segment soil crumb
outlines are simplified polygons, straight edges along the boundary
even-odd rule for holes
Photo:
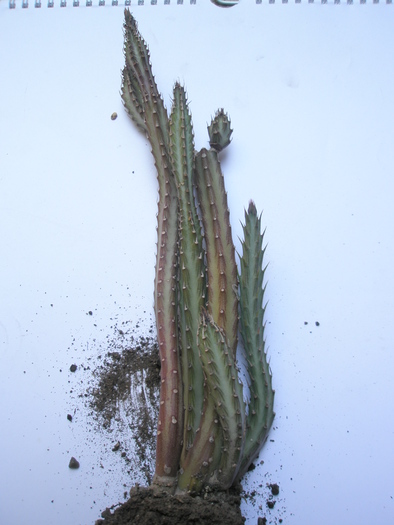
[[[240,509],[240,487],[233,487],[229,490],[224,492],[207,492],[200,496],[193,497],[189,495],[177,495],[173,496],[151,487],[143,488],[137,485],[130,490],[130,499],[113,512],[107,508],[102,514],[102,519],[97,520],[95,525],[130,525],[134,524],[145,525],[234,525],[243,525],[246,519],[242,517]]]

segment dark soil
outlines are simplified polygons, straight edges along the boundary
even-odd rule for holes
[[[242,525],[245,521],[241,514],[240,507],[240,487],[224,492],[207,492],[202,496],[193,497],[189,495],[175,496],[153,488],[143,488],[136,486],[130,492],[130,499],[112,513],[110,509],[106,509],[102,514],[103,519],[97,520],[95,525],[130,525],[134,524],[145,525],[218,525]]]

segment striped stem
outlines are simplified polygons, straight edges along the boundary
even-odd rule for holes
[[[182,461],[192,445],[196,431],[199,427],[203,404],[204,377],[198,354],[197,339],[197,332],[201,311],[205,303],[206,285],[204,259],[201,230],[194,201],[192,182],[194,163],[194,143],[191,116],[188,110],[185,90],[177,83],[174,88],[172,109],[170,119],[170,151],[178,195],[179,237],[178,243],[179,257],[178,283],[179,319],[179,338],[181,348],[185,414]]]
[[[224,330],[229,347],[235,357],[237,345],[238,321],[238,299],[235,291],[238,287],[237,270],[235,259],[235,251],[232,238],[227,197],[217,152],[213,150],[202,149],[196,156],[196,184],[206,244],[208,287],[208,308],[216,324]]]
[[[243,390],[238,378],[238,374],[233,354],[227,344],[224,332],[214,321],[211,315],[204,311],[201,321],[198,337],[200,352],[200,356],[210,394],[214,402],[223,434],[223,447],[219,466],[209,482],[223,489],[229,488],[233,482],[238,471],[240,459],[242,454],[245,425],[245,408],[243,400]]]
[[[177,213],[177,195],[169,151],[169,138],[168,117],[161,97],[158,92],[151,68],[148,49],[138,30],[135,20],[127,9],[125,11],[124,38],[125,67],[123,71],[122,97],[129,114],[139,127],[145,131],[150,142],[158,176],[159,192],[157,232],[158,236],[156,262],[154,298],[157,332],[161,364],[161,376],[160,403],[157,434],[156,465],[154,483],[167,487],[174,488],[179,462],[183,429],[182,381],[177,342],[177,318],[176,287],[178,224]]]
[[[259,452],[265,441],[274,418],[273,406],[274,402],[274,393],[271,374],[265,351],[264,326],[264,318],[265,308],[263,304],[265,287],[263,285],[265,269],[263,265],[264,250],[263,245],[263,234],[261,234],[261,216],[258,218],[255,204],[251,201],[245,217],[243,249],[243,253],[240,259],[241,272],[240,281],[240,328],[247,364],[247,370],[249,378],[250,398],[246,427],[246,435],[242,463],[239,475],[242,476],[246,471]]]
[[[214,399],[209,394],[205,397],[202,415],[200,421],[200,427],[196,432],[192,447],[189,449],[182,462],[178,478],[178,492],[190,491],[193,492],[200,492],[204,486],[208,483],[211,477],[218,467],[220,462],[223,443],[223,437],[221,428],[215,406]]]

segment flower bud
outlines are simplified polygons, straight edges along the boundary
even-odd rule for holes
[[[218,152],[219,152],[223,149],[230,143],[231,139],[232,130],[230,126],[231,124],[230,120],[226,114],[225,114],[223,109],[221,109],[216,112],[215,117],[211,122],[211,123],[208,127],[208,131],[210,142],[210,146]]]

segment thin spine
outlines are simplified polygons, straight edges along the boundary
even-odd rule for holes
[[[194,164],[194,141],[191,117],[187,105],[186,94],[182,86],[177,83],[174,88],[172,109],[170,117],[170,151],[178,195],[179,235],[178,245],[179,251],[178,290],[179,312],[179,337],[181,348],[185,414],[184,418],[184,439],[181,465],[193,443],[196,432],[199,428],[204,398],[204,377],[198,354],[197,339],[197,332],[201,311],[205,303],[206,287],[205,271],[201,232],[194,201],[192,183]]]
[[[137,25],[130,12],[126,8],[125,13],[124,33],[125,43],[124,48],[126,65],[123,74],[122,92],[125,105],[133,119],[146,133],[150,141],[158,176],[159,192],[157,233],[158,237],[155,276],[154,298],[157,333],[161,363],[161,376],[160,403],[157,432],[156,463],[154,483],[172,490],[175,486],[181,448],[183,424],[182,382],[177,341],[177,303],[176,292],[178,227],[177,220],[177,193],[168,148],[169,141],[168,118],[163,102],[158,92],[151,69],[148,49],[138,30]],[[129,104],[135,104],[130,109]]]
[[[265,350],[264,325],[265,308],[264,303],[264,279],[265,267],[263,267],[264,250],[263,245],[264,233],[261,233],[261,216],[257,216],[256,207],[251,200],[247,213],[245,211],[244,240],[242,244],[243,252],[240,262],[241,271],[240,280],[240,328],[247,365],[247,370],[249,378],[250,398],[246,423],[245,445],[239,475],[242,476],[246,471],[259,452],[265,441],[275,415],[273,410],[274,400],[274,391],[272,387],[272,378]]]
[[[242,455],[245,426],[245,408],[243,400],[243,390],[238,378],[238,374],[233,353],[227,344],[224,332],[215,322],[211,315],[204,310],[201,320],[198,336],[200,355],[210,395],[214,401],[216,411],[218,415],[223,437],[222,453],[219,466],[210,479],[210,483],[224,489],[229,488],[237,475]]]
[[[228,344],[235,357],[238,340],[238,299],[235,291],[238,287],[237,268],[235,258],[235,250],[232,238],[228,205],[223,176],[221,170],[217,152],[213,149],[207,150],[203,148],[196,156],[196,184],[206,244],[208,287],[208,308],[215,322],[225,331]]]

